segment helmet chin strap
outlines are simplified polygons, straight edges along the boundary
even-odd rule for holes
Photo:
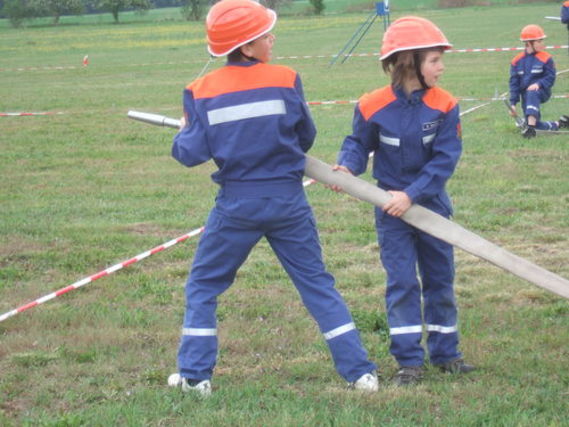
[[[422,88],[426,90],[427,89],[429,88],[424,79],[424,77],[422,74],[421,69],[420,56],[418,52],[414,52],[413,57],[414,64],[417,77],[420,83]]]

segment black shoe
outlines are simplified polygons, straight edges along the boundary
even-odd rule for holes
[[[569,116],[565,115],[562,115],[559,120],[559,128],[569,128]]]
[[[472,365],[466,364],[463,359],[456,359],[441,365],[437,365],[442,372],[453,374],[465,374],[474,371],[476,368]]]
[[[423,371],[424,371],[422,366],[417,366],[415,367],[401,367],[397,373],[394,377],[393,381],[395,385],[400,386],[414,385],[419,383],[423,377]]]
[[[522,136],[527,139],[530,139],[536,137],[536,131],[535,127],[531,126],[529,126],[527,127],[522,132]]]

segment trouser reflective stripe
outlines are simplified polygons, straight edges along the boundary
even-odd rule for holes
[[[540,110],[538,106],[531,105],[527,105],[526,110],[526,115],[527,114],[530,115],[531,113],[532,112],[528,111],[527,110],[531,110],[536,112],[539,113],[540,111]]]
[[[457,332],[457,327],[456,325],[452,326],[448,326],[448,327],[440,325],[427,325],[427,331],[430,332],[438,332],[444,334],[448,334]]]
[[[413,326],[401,327],[390,328],[390,335],[397,335],[415,333],[422,333],[422,325],[417,325]],[[452,326],[432,325],[428,324],[425,329],[429,332],[437,332],[445,334],[457,332],[457,325]]]
[[[422,325],[414,325],[416,326],[398,327],[390,328],[390,335],[398,335],[405,334],[418,333],[422,333]]]
[[[352,322],[349,323],[341,326],[334,329],[323,334],[325,339],[329,340],[355,329],[355,324]]]
[[[214,328],[183,328],[182,333],[182,335],[189,336],[216,336],[218,331]]]

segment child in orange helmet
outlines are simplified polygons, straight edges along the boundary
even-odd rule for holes
[[[525,45],[525,51],[517,55],[511,62],[509,83],[510,93],[511,115],[516,116],[516,104],[521,100],[522,108],[526,121],[526,126],[521,133],[526,138],[532,138],[536,136],[536,130],[555,131],[561,128],[569,128],[569,117],[564,115],[557,121],[541,121],[541,105],[549,100],[556,76],[555,64],[551,55],[545,51],[545,45],[543,41],[547,36],[539,25],[527,25],[521,30],[520,39]]]
[[[336,289],[333,276],[326,271],[313,215],[305,195],[302,182],[305,164],[305,154],[314,142],[316,131],[304,98],[300,76],[288,67],[268,64],[275,39],[271,32],[277,20],[276,13],[251,0],[223,0],[212,7],[206,19],[208,50],[212,56],[228,56],[226,65],[192,82],[184,91],[184,115],[182,127],[173,140],[172,154],[182,164],[191,167],[213,159],[218,169],[211,177],[221,187],[197,249],[186,286],[186,309],[178,358],[179,373],[172,374],[168,382],[170,386],[181,386],[183,391],[195,391],[206,396],[211,393],[211,379],[216,361],[218,348],[216,319],[217,297],[232,285],[238,270],[260,238],[266,238],[299,292],[305,305],[318,324],[332,354],[337,371],[353,388],[365,391],[377,391],[378,385],[375,364],[369,361],[358,332],[343,299]]]
[[[393,380],[396,385],[403,386],[417,383],[423,378],[425,351],[421,344],[424,328],[428,334],[427,343],[430,363],[449,373],[468,373],[475,367],[465,363],[458,346],[457,310],[453,286],[454,278],[453,247],[399,219],[415,202],[448,218],[452,213],[451,202],[445,190],[445,184],[454,171],[462,150],[458,103],[450,94],[436,86],[444,71],[443,52],[452,46],[438,27],[428,20],[413,15],[396,20],[384,34],[380,57],[384,71],[391,75],[391,84],[362,96],[355,109],[352,135],[345,137],[335,168],[356,175],[366,172],[370,152],[374,154],[373,175],[379,187],[389,192],[393,197],[382,209],[376,208],[376,224],[381,260],[387,275],[386,304],[391,341],[390,350],[400,367]],[[421,280],[417,276],[417,266]]]

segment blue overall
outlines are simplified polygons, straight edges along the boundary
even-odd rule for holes
[[[329,347],[338,373],[350,383],[377,368],[369,360],[351,316],[341,296],[335,288],[334,278],[325,270],[314,217],[305,195],[302,183],[305,160],[304,154],[312,145],[316,132],[305,101],[299,76],[287,67],[255,62],[231,63],[197,80],[187,87],[184,94],[184,108],[187,124],[175,137],[172,152],[174,157],[186,166],[193,166],[213,158],[219,169],[211,176],[221,187],[199,243],[186,286],[186,309],[178,358],[179,372],[185,378],[200,380],[211,378],[216,362],[218,348],[216,314],[218,296],[231,286],[238,270],[258,241],[265,237],[299,292],[303,302],[316,321]]]
[[[338,163],[345,166],[356,175],[365,172],[370,152],[374,152],[373,175],[381,189],[404,191],[411,200],[448,218],[452,213],[451,202],[445,190],[445,185],[455,168],[461,153],[461,143],[458,105],[452,96],[439,87],[413,92],[409,98],[400,90],[388,86],[361,97],[355,109],[352,134],[345,139],[338,157]],[[453,247],[376,208],[376,224],[381,260],[387,275],[386,303],[391,340],[390,351],[401,366],[420,366],[424,364],[425,352],[421,344],[424,328],[428,333],[427,344],[431,364],[440,365],[461,357],[458,347],[457,311],[453,288],[454,276]],[[417,279],[417,267],[421,281]]]
[[[537,119],[535,127],[541,130],[558,130],[558,124],[553,121],[541,121],[541,105],[549,100],[556,77],[556,70],[554,62],[550,54],[543,52],[528,54],[524,52],[516,56],[512,61],[510,68],[510,77],[509,81],[510,95],[510,101],[511,105],[516,105],[521,97],[522,109],[527,120],[527,116],[533,116]],[[527,90],[528,87],[536,82],[539,86],[539,90]]]

